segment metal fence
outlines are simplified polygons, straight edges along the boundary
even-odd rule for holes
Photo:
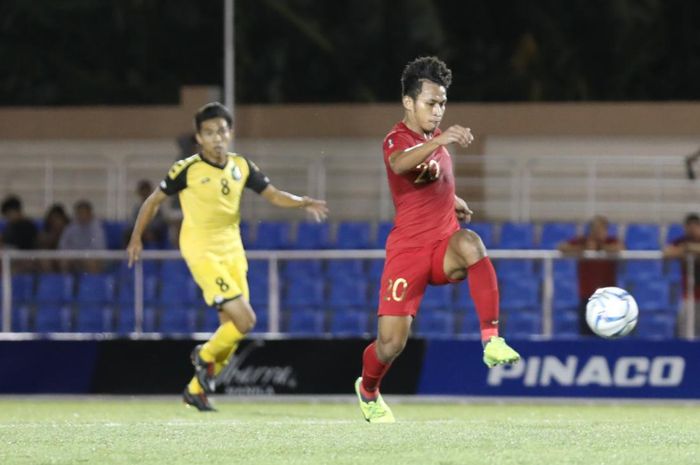
[[[280,295],[281,283],[280,270],[283,262],[291,260],[384,259],[385,254],[384,250],[302,250],[295,251],[285,250],[257,250],[247,252],[248,260],[266,260],[270,268],[267,275],[269,292],[268,299],[268,324],[266,336],[273,336],[281,334],[281,302]],[[2,323],[0,336],[7,337],[12,335],[12,312],[13,300],[12,278],[13,262],[20,260],[110,260],[123,262],[127,259],[124,251],[30,251],[4,250],[0,252],[2,268]],[[541,261],[542,269],[542,327],[539,336],[546,339],[553,338],[553,306],[554,288],[553,267],[554,261],[572,257],[553,250],[489,250],[489,256],[493,259],[528,259]],[[142,253],[142,260],[136,263],[132,270],[134,291],[134,330],[129,337],[138,338],[155,337],[144,332],[144,261],[157,260],[182,260],[179,250],[159,251],[147,250]],[[688,255],[685,259],[686,265],[685,282],[687,291],[683,304],[685,308],[685,337],[690,339],[695,337],[695,255]],[[581,257],[588,260],[613,259],[622,261],[631,260],[659,260],[663,258],[661,251],[624,251],[612,255],[600,252],[585,252]],[[70,337],[83,338],[92,337],[88,334],[76,334]]]

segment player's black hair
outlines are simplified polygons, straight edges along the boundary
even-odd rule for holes
[[[21,211],[22,207],[20,199],[16,196],[10,195],[3,200],[1,208],[1,213],[4,215],[12,211]]]
[[[700,223],[700,217],[699,215],[694,213],[689,213],[685,218],[685,222],[683,224],[688,225],[692,223]]]
[[[218,102],[213,102],[205,105],[196,112],[194,119],[196,131],[199,132],[201,128],[201,125],[204,121],[215,118],[224,118],[230,127],[232,127],[233,116],[229,110],[225,106]]]
[[[420,57],[408,63],[404,69],[401,78],[402,92],[402,96],[409,96],[414,100],[422,90],[422,81],[427,80],[443,86],[447,89],[450,85],[452,80],[452,72],[443,61],[434,56],[427,56],[425,57]]]

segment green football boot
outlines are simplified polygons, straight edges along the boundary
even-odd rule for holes
[[[367,402],[363,400],[360,390],[360,385],[362,381],[361,376],[355,381],[355,391],[357,395],[362,413],[366,421],[372,423],[393,423],[396,421],[391,410],[384,401],[379,392],[376,400]]]
[[[515,350],[508,346],[503,338],[495,336],[492,336],[484,347],[483,362],[490,368],[499,365],[517,363],[520,359],[520,355]]]

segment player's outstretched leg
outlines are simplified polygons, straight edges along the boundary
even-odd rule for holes
[[[355,382],[355,391],[357,395],[361,411],[366,421],[372,423],[393,423],[396,421],[391,410],[385,402],[377,389],[376,396],[371,399],[366,398],[362,395],[361,388],[362,379],[360,376]]]
[[[520,355],[506,343],[502,337],[493,336],[484,344],[484,349],[483,362],[490,368],[498,365],[516,363],[520,360]]]

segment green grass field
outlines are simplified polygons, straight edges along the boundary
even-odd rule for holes
[[[0,464],[168,464],[369,464],[538,464],[700,464],[700,405],[557,405],[435,404],[394,403],[393,408],[399,422],[391,425],[371,425],[364,422],[355,403],[268,403],[218,402],[219,413],[203,414],[186,408],[175,399],[119,398],[0,398]]]

